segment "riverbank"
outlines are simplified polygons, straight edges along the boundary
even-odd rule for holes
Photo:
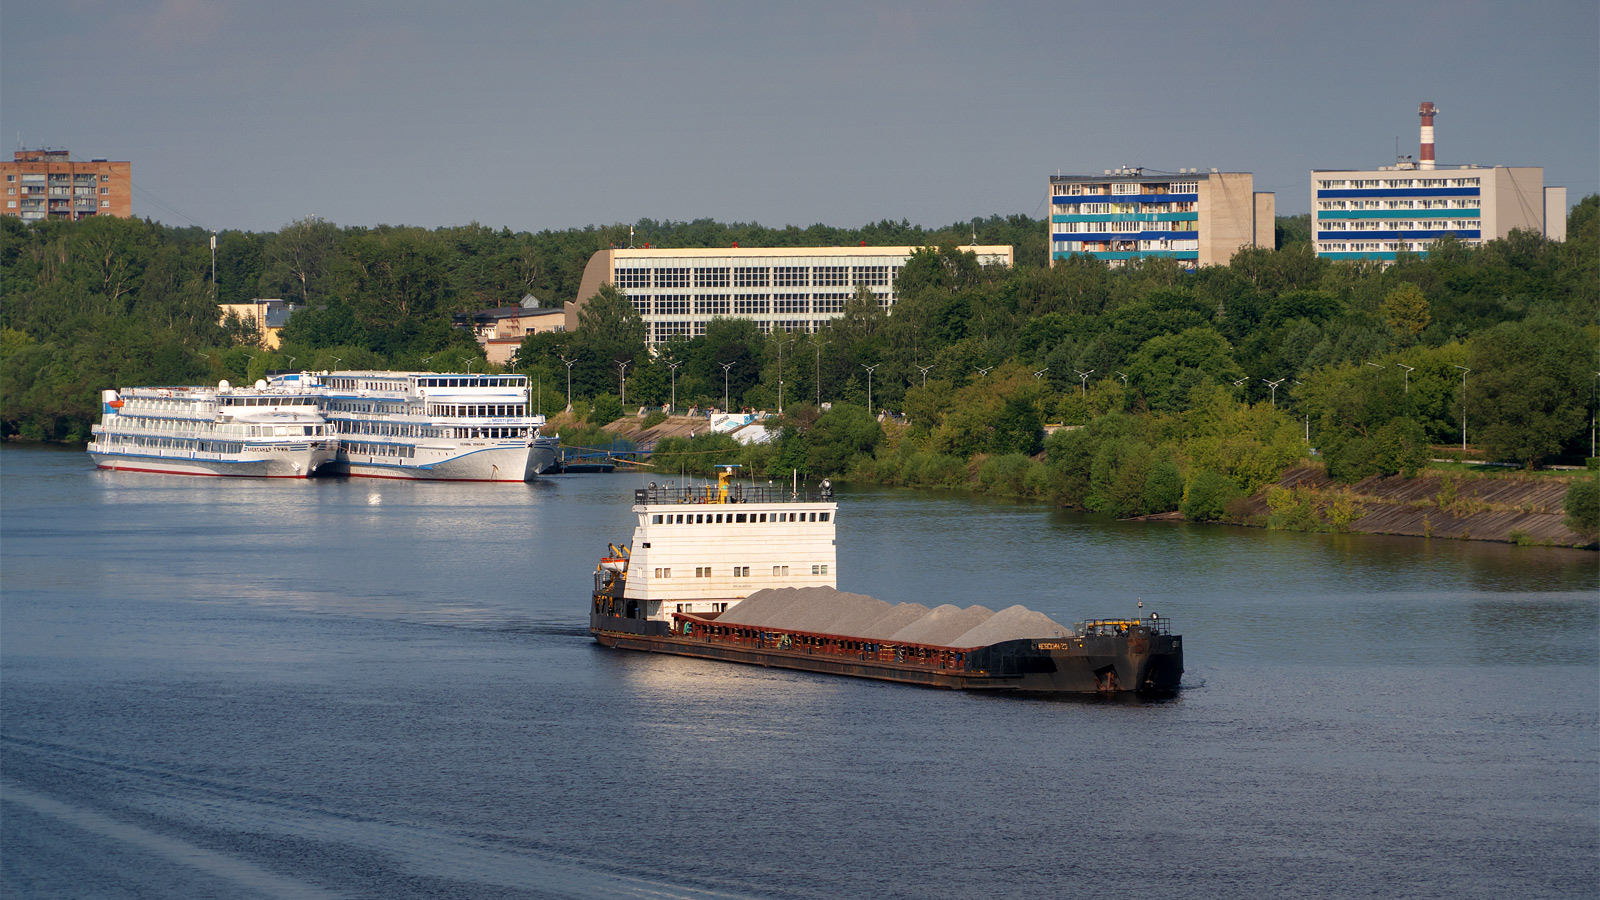
[[[1348,485],[1332,480],[1321,467],[1303,466],[1288,470],[1274,483],[1228,510],[1234,523],[1295,530],[1321,530],[1501,542],[1528,545],[1596,548],[1596,543],[1568,528],[1563,502],[1570,483],[1584,475],[1560,476],[1515,472],[1457,473],[1426,471],[1416,477],[1376,476]]]

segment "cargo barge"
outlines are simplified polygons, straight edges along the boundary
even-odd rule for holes
[[[1171,693],[1179,687],[1183,668],[1181,636],[1172,633],[1170,620],[1156,615],[1086,620],[1068,628],[1018,604],[996,612],[982,606],[929,608],[915,603],[890,604],[873,598],[838,591],[834,537],[838,509],[826,480],[815,492],[734,483],[731,468],[724,468],[716,485],[648,487],[635,491],[633,544],[611,547],[596,569],[590,617],[591,635],[603,646],[962,690],[1043,693]]]

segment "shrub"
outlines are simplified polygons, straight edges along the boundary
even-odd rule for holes
[[[1157,461],[1151,468],[1147,476],[1143,493],[1143,513],[1147,515],[1178,510],[1183,497],[1183,481],[1177,466],[1171,459]]]
[[[669,415],[663,410],[658,409],[651,412],[642,420],[641,424],[642,428],[651,428],[666,421]]]
[[[592,424],[603,425],[612,422],[622,417],[623,408],[620,400],[615,395],[603,394],[594,398],[586,420]]]
[[[1567,527],[1590,541],[1600,538],[1600,481],[1593,478],[1583,478],[1573,482],[1568,488],[1563,503]]]
[[[1028,474],[1038,464],[1022,453],[1008,453],[1001,456],[990,457],[978,471],[978,490],[1010,497],[1028,497]]]
[[[1229,504],[1236,499],[1242,499],[1242,492],[1230,478],[1211,470],[1203,470],[1196,475],[1189,485],[1188,492],[1180,507],[1184,516],[1193,521],[1214,521],[1229,517]]]

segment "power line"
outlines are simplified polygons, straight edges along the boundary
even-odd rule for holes
[[[134,184],[132,188],[132,194],[142,202],[151,204],[189,222],[193,225],[207,231],[211,230],[207,226],[163,200],[149,191]]]

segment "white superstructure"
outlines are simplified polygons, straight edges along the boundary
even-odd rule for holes
[[[99,468],[171,474],[306,478],[333,459],[338,443],[320,412],[317,399],[292,388],[274,387],[258,381],[255,388],[233,388],[224,380],[216,387],[143,387],[103,391],[103,420],[93,427],[93,438],[87,448]]]
[[[669,621],[673,613],[722,612],[757,590],[784,587],[836,587],[837,574],[835,536],[837,505],[826,482],[821,492],[807,495],[782,487],[738,484],[725,469],[716,486],[659,487],[654,484],[636,491],[633,510],[637,518],[629,555],[607,560],[602,566],[625,571],[626,585],[622,599],[635,611],[619,610],[620,615],[658,621]]]
[[[410,479],[521,482],[548,470],[555,464],[557,438],[538,435],[546,419],[529,411],[527,378],[520,375],[369,371],[346,371],[279,376],[274,382],[293,386],[320,399],[320,408],[341,441],[332,472],[361,477]]]

